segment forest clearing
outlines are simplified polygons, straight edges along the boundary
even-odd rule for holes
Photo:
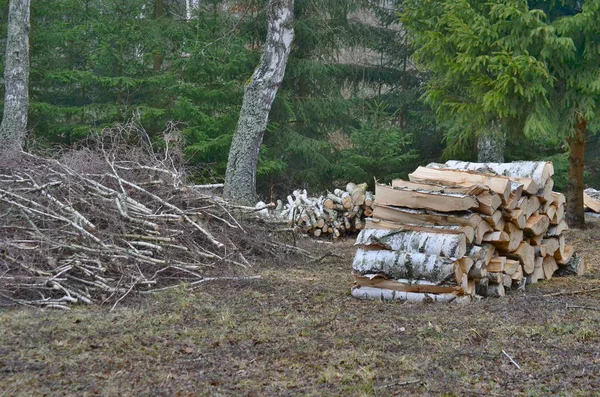
[[[94,395],[117,396],[159,395],[334,395],[549,396],[595,396],[600,385],[597,374],[600,368],[600,275],[599,222],[591,219],[587,231],[567,231],[567,237],[592,265],[583,277],[553,278],[500,298],[490,298],[465,305],[398,303],[356,300],[350,296],[353,239],[324,245],[307,238],[298,240],[299,246],[315,253],[318,258],[330,253],[336,254],[318,262],[296,255],[261,262],[237,274],[250,276],[261,275],[260,279],[206,282],[190,291],[183,287],[155,295],[132,299],[112,310],[108,307],[80,307],[68,312],[21,309],[4,310],[0,316],[0,394],[9,396],[50,395]],[[506,352],[520,368],[502,353]]]
[[[0,4],[0,113],[0,396],[302,396],[345,395],[358,396],[600,396],[600,63],[600,0],[503,0],[489,3],[475,0],[7,0]]]

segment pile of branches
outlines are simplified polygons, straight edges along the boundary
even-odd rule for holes
[[[0,304],[19,304],[66,309],[73,303],[96,304],[116,304],[131,293],[152,293],[184,282],[191,286],[209,280],[211,274],[222,275],[227,268],[233,277],[212,277],[243,279],[252,259],[245,256],[250,251],[256,254],[258,246],[249,247],[244,226],[235,218],[240,218],[240,211],[254,210],[229,205],[216,195],[201,187],[187,185],[176,134],[166,134],[159,155],[144,132],[132,125],[105,131],[82,149],[65,151],[60,157],[48,158],[26,153],[4,153],[0,158]]]

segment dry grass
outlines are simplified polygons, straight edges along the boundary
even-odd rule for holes
[[[0,395],[103,395],[107,396],[284,395],[410,395],[461,396],[478,395],[521,396],[596,396],[600,387],[600,310],[600,292],[546,297],[548,293],[600,288],[600,224],[596,222],[587,231],[571,231],[567,238],[584,253],[591,268],[584,277],[546,281],[502,299],[491,299],[464,306],[405,304],[357,301],[349,296],[350,282],[351,241],[332,246],[344,259],[329,257],[317,264],[292,257],[286,262],[257,264],[252,270],[264,277],[258,280],[206,283],[192,293],[183,289],[132,301],[110,313],[107,308],[81,308],[67,313],[24,309],[4,311],[0,316]],[[502,351],[506,351],[522,369],[512,364]]]

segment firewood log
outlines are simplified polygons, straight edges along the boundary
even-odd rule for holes
[[[434,255],[457,259],[463,257],[466,253],[466,237],[462,234],[449,234],[431,233],[408,230],[392,230],[370,229],[364,229],[359,233],[354,246],[372,246],[394,251],[418,252],[430,255]]]
[[[374,218],[367,218],[365,223],[365,228],[392,230],[412,230],[425,232],[438,233],[464,234],[469,244],[473,242],[474,234],[474,229],[469,226],[425,226],[405,224]]]
[[[373,211],[373,217],[401,223],[421,225],[440,225],[444,226],[457,225],[469,226],[475,228],[480,224],[482,219],[480,215],[472,212],[463,212],[445,213],[426,210],[419,210],[375,204]]]
[[[455,211],[465,211],[480,206],[475,197],[464,194],[444,193],[404,188],[394,188],[385,185],[377,184],[375,190],[377,204],[407,207],[417,209],[428,209],[436,211],[450,212]]]

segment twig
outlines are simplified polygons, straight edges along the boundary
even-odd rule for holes
[[[587,293],[591,292],[600,291],[600,287],[598,288],[594,288],[586,290],[568,291],[564,291],[553,293],[542,295],[544,297],[549,297],[565,295],[571,295]]]
[[[413,380],[409,381],[399,382],[388,384],[378,387],[378,389],[382,389],[386,388],[404,386],[419,383],[421,383],[421,380]]]
[[[262,277],[261,275],[257,275],[255,276],[250,276],[228,277],[211,277],[203,278],[202,280],[196,281],[191,283],[190,286],[195,286],[205,282],[213,281],[230,280],[235,280],[233,281],[242,280],[261,279]]]
[[[109,311],[113,311],[115,309],[119,302],[123,300],[133,289],[136,285],[136,283],[132,283],[132,284],[128,290],[120,297],[116,300],[114,304]]]
[[[594,307],[585,306],[575,305],[568,305],[567,303],[566,308],[569,309],[582,309],[596,311],[600,311],[600,308]]]
[[[513,359],[508,353],[503,350],[502,351],[502,352],[511,362],[513,364],[519,369],[521,369],[521,368]]]

